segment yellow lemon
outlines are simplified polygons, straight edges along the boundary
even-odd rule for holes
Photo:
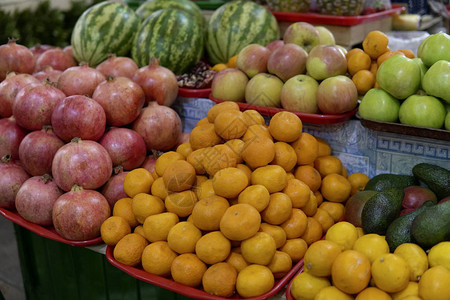
[[[339,289],[334,286],[329,286],[320,290],[316,295],[314,299],[315,300],[353,300],[352,296],[341,291]]]
[[[358,251],[366,255],[369,259],[371,263],[379,256],[386,253],[389,253],[389,246],[385,239],[385,237],[377,234],[371,233],[373,234],[369,234],[363,235],[356,240],[353,246],[353,250]]]
[[[399,292],[400,291],[407,287],[409,281],[410,275],[410,269],[408,263],[399,255],[391,253],[387,253],[380,256],[372,263],[372,277],[376,286],[377,287],[386,292],[391,293]]]
[[[414,281],[410,281],[405,289],[401,290],[401,291],[396,293],[392,293],[391,296],[393,300],[398,300],[403,299],[408,296],[417,296],[418,298],[418,283]]]
[[[315,299],[315,296],[324,288],[332,285],[327,277],[321,277],[315,276],[307,272],[302,272],[294,277],[291,287],[290,291],[293,297],[297,300],[310,300]]]
[[[340,245],[343,250],[348,250],[352,249],[355,242],[358,238],[358,233],[356,227],[352,224],[343,220],[342,222],[338,222],[329,228],[325,236],[325,240],[330,240]]]
[[[392,299],[390,295],[382,290],[375,287],[368,287],[362,291],[356,296],[355,300],[390,300]]]
[[[450,270],[450,241],[445,241],[439,243],[432,247],[428,253],[428,260],[430,267],[435,267],[433,266],[441,265],[445,267]]]
[[[419,288],[419,296],[424,300],[448,300],[450,296],[450,270],[442,266],[435,266],[425,271],[420,280],[418,284]]]
[[[428,268],[428,261],[426,252],[422,248],[416,244],[412,243],[405,243],[398,246],[393,253],[398,255],[405,259],[408,264],[410,268],[410,281],[419,281],[420,277]]]

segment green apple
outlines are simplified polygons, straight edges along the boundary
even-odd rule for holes
[[[244,102],[245,98],[245,89],[248,82],[248,78],[246,74],[240,70],[236,68],[226,68],[216,73],[214,77],[212,82],[211,89],[212,97],[221,100],[225,101]]]
[[[431,67],[436,61],[443,60],[450,61],[450,35],[444,32],[440,32],[429,36],[422,41],[418,48],[417,57],[421,58],[427,67]]]
[[[247,85],[245,89],[245,98],[246,102],[250,104],[268,107],[280,107],[281,103],[281,92],[284,82],[276,76],[271,74],[265,73],[259,73],[249,80]]]
[[[417,63],[420,69],[421,73],[421,81],[420,88],[423,89],[422,82],[423,82],[423,78],[428,69],[420,58],[416,57],[412,59],[412,60]]]
[[[309,52],[313,47],[320,44],[320,37],[319,32],[314,26],[309,23],[305,22],[295,22],[288,26],[285,31],[283,35],[283,39],[285,43],[293,43],[298,45],[302,47],[305,51]]]
[[[360,116],[363,118],[376,121],[391,122],[395,122],[398,120],[400,104],[400,101],[387,92],[382,89],[378,88],[372,88],[366,93],[360,103],[358,111]]]
[[[443,60],[439,60],[430,67],[423,77],[422,86],[425,92],[430,95],[441,98],[450,104],[450,62]]]
[[[281,92],[281,106],[285,109],[301,112],[308,113],[318,113],[318,108],[316,96],[318,86],[318,82],[313,78],[309,76],[304,74],[294,76],[285,82]]]
[[[401,55],[394,55],[386,60],[379,66],[376,77],[377,81],[381,88],[388,92],[397,99],[404,99],[416,93],[419,88],[421,79],[421,70],[417,63],[411,59]]]
[[[443,103],[435,97],[426,95],[411,95],[400,105],[399,114],[399,119],[402,124],[438,129],[443,127],[447,112],[445,107]]]
[[[444,127],[445,129],[450,131],[450,111],[447,111],[445,119]]]
[[[332,32],[327,28],[323,26],[316,26],[314,27],[318,30],[320,38],[320,44],[325,45],[335,45],[335,38]]]

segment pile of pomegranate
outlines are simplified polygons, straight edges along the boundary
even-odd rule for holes
[[[157,59],[152,59],[149,65],[141,68],[130,58],[111,55],[95,68],[74,59],[70,45],[64,49],[45,45],[28,48],[12,40],[0,47],[0,207],[17,212],[26,220],[44,226],[53,226],[60,235],[69,240],[87,240],[100,236],[100,227],[104,220],[110,216],[113,206],[117,200],[126,196],[123,190],[123,180],[128,171],[141,167],[153,171],[156,153],[173,149],[185,140],[186,135],[182,134],[182,122],[177,113],[170,107],[176,99],[178,92],[177,78],[173,72],[159,65]]]

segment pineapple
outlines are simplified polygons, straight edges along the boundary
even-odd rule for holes
[[[354,16],[359,15],[363,11],[364,7],[365,0],[317,0],[317,6],[319,13],[324,14],[340,16]]]
[[[284,12],[288,12],[303,13],[308,12],[310,8],[311,2],[310,0],[266,0],[267,3],[269,7],[272,11]]]

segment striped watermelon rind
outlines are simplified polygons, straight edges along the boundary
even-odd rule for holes
[[[119,2],[105,1],[94,5],[84,11],[77,21],[74,27],[71,38],[71,43],[75,59],[79,62],[87,62],[91,67],[95,67],[107,58],[109,54],[114,54],[118,56],[124,56],[129,54],[132,40],[140,25],[140,20],[136,12],[126,5]]]
[[[168,8],[153,12],[142,24],[135,37],[133,43],[131,50],[131,58],[141,67],[148,65],[151,57],[159,58],[159,65],[163,66],[169,69],[177,75],[182,74],[188,71],[203,57],[204,49],[204,30],[200,24],[196,21],[193,15],[183,10],[174,8]]]
[[[280,31],[277,20],[270,11],[263,6],[252,1],[240,0],[236,0],[224,4],[215,10],[207,23],[206,38],[205,46],[208,60],[211,64],[225,63],[247,45],[252,44],[259,44],[264,46],[271,42],[280,38]]]
[[[162,9],[169,8],[176,8],[185,10],[195,15],[199,22],[201,22],[202,26],[206,26],[206,20],[201,11],[200,7],[192,1],[188,0],[147,0],[140,5],[136,10],[137,14],[143,22],[149,15],[155,11]]]

